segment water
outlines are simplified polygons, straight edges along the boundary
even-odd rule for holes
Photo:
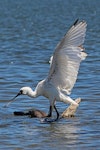
[[[100,52],[99,48],[100,46],[99,42],[100,36],[100,1],[96,0],[95,1],[87,0],[88,1],[80,0],[54,0],[37,0],[20,0],[15,1],[11,0],[0,0],[0,69],[0,149],[15,150],[33,150],[31,149],[40,150],[58,150],[62,149],[65,150],[68,148],[72,150],[82,149],[95,150],[100,150],[100,123],[99,125],[100,117]],[[79,73],[78,79],[72,92],[72,98],[82,97],[82,101],[80,105],[76,114],[75,118],[63,119],[58,122],[50,124],[42,124],[39,119],[28,118],[24,116],[20,117],[15,117],[13,114],[14,111],[23,110],[27,110],[31,108],[37,108],[48,112],[49,102],[43,97],[39,97],[34,100],[25,96],[20,97],[6,109],[2,107],[5,104],[12,98],[14,97],[22,86],[30,86],[34,88],[39,81],[45,78],[48,72],[49,66],[49,59],[53,52],[54,48],[58,42],[65,33],[69,27],[77,18],[83,19],[87,21],[88,26],[87,30],[87,34],[84,46],[88,55],[87,59],[82,63]],[[66,108],[66,104],[58,103],[57,106],[59,111],[62,112]]]

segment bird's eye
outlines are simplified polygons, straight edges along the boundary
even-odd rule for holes
[[[24,91],[20,90],[20,94],[23,94],[23,92]]]

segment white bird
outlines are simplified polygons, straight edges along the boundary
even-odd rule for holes
[[[84,50],[83,46],[82,45],[84,42],[86,31],[86,29],[87,25],[85,21],[80,21],[80,23],[77,19],[75,22],[68,31],[62,39],[58,44],[50,60],[50,69],[47,78],[39,82],[34,91],[29,87],[23,87],[21,88],[19,93],[10,101],[12,101],[18,96],[22,94],[24,95],[28,95],[30,97],[34,98],[39,96],[43,96],[49,99],[50,103],[49,114],[48,112],[48,117],[51,117],[52,115],[53,108],[54,108],[57,114],[57,117],[53,120],[51,121],[55,121],[58,120],[59,116],[59,114],[55,105],[55,102],[58,101],[66,103],[71,103],[78,106],[78,105],[73,99],[68,96],[70,94],[73,87],[76,81],[80,64],[81,61],[84,60],[87,55],[87,54],[83,52]]]

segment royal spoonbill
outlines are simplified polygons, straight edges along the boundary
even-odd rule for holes
[[[74,24],[73,24],[65,35],[56,47],[52,57],[51,56],[50,63],[50,69],[47,78],[39,82],[36,87],[34,91],[29,87],[22,87],[19,92],[11,101],[14,101],[17,96],[24,94],[22,95],[27,95],[30,97],[35,98],[39,96],[43,96],[50,100],[50,105],[48,115],[48,117],[52,117],[52,113],[53,109],[55,109],[57,116],[55,119],[51,119],[45,118],[45,121],[51,120],[51,122],[53,121],[57,121],[59,117],[59,113],[56,107],[55,102],[58,101],[62,102],[67,103],[73,104],[77,106],[78,105],[73,99],[69,97],[69,95],[76,81],[80,64],[81,61],[84,60],[87,55],[84,51],[84,49],[82,45],[84,42],[86,31],[87,23],[84,21],[80,21],[77,19]],[[10,103],[11,102],[7,103],[10,104]]]

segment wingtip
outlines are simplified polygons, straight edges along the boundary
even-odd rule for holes
[[[74,24],[74,26],[78,23],[79,19],[78,19],[74,22],[73,26]]]
[[[73,23],[73,26],[75,26],[79,23],[81,22],[82,23],[86,23],[86,21],[85,20],[79,21],[79,19],[75,19],[77,20]]]

